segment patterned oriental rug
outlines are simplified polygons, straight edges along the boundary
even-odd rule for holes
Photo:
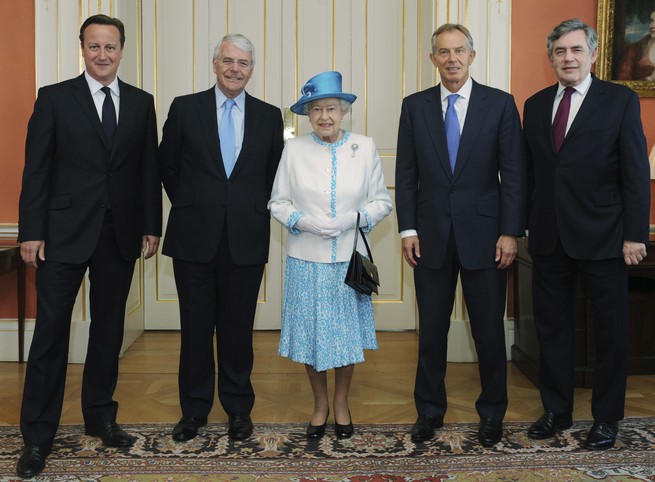
[[[579,422],[556,438],[544,442],[527,439],[528,422],[506,423],[503,442],[487,450],[476,441],[477,424],[446,424],[429,443],[413,444],[409,436],[410,425],[356,425],[355,435],[349,440],[337,440],[330,426],[323,440],[310,442],[304,436],[305,424],[256,423],[254,435],[245,442],[234,442],[228,439],[225,424],[209,424],[195,440],[176,444],[169,436],[174,424],[123,425],[125,429],[139,436],[136,445],[128,450],[104,448],[97,439],[85,436],[81,426],[61,426],[45,470],[36,480],[51,481],[172,481],[345,482],[474,481],[655,481],[655,418],[629,418],[621,423],[619,439],[613,449],[601,452],[588,451],[581,447],[591,422]],[[16,480],[15,465],[23,447],[18,426],[0,426],[0,481]]]

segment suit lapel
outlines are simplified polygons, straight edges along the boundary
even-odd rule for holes
[[[485,93],[474,80],[470,97],[468,104],[467,112],[460,140],[457,158],[453,177],[456,178],[462,170],[469,158],[486,118],[488,108],[488,104]]]
[[[216,106],[216,96],[213,87],[197,97],[197,104],[198,116],[200,124],[200,128],[204,134],[210,153],[210,155],[218,170],[225,177],[227,177],[223,163],[222,156],[220,152],[220,145]]]
[[[120,104],[118,122],[112,145],[112,156],[115,151],[117,146],[119,146],[127,129],[127,119],[133,118],[133,112],[136,107],[135,104],[134,92],[131,87],[123,82],[119,79],[120,100]]]
[[[564,149],[568,140],[583,124],[587,123],[588,118],[592,115],[596,108],[602,103],[604,95],[604,90],[601,82],[594,77],[592,77],[592,82],[588,90],[577,114],[562,144],[562,149]]]
[[[439,160],[439,163],[444,171],[449,177],[452,176],[447,147],[440,92],[440,85],[426,91],[425,103],[423,109],[423,113],[432,144]]]
[[[110,151],[110,146],[108,145],[100,119],[90,92],[88,84],[83,74],[79,75],[73,83],[73,96],[80,106],[82,110],[95,130],[101,141],[106,148]]]
[[[232,175],[236,174],[241,170],[247,159],[254,142],[257,137],[257,133],[262,120],[260,115],[258,115],[259,107],[250,95],[246,93],[244,120],[244,132],[241,150],[236,160]]]

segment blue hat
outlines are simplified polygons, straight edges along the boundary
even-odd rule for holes
[[[337,98],[345,100],[350,103],[356,101],[356,95],[342,92],[342,76],[339,72],[333,71],[328,71],[316,75],[308,80],[302,88],[301,91],[302,96],[295,104],[291,106],[290,110],[296,114],[301,115],[306,115],[303,108],[306,103],[316,100],[327,98]]]

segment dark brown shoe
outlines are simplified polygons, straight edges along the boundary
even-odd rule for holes
[[[592,450],[604,450],[613,447],[615,444],[618,433],[618,422],[607,422],[595,421],[584,443],[585,448]]]
[[[114,422],[107,422],[99,424],[85,424],[85,435],[101,438],[104,446],[121,448],[130,447],[135,443],[136,437],[130,435],[120,428],[118,424]]]
[[[478,431],[478,441],[485,447],[492,447],[501,441],[503,432],[502,420],[481,419]]]
[[[188,417],[186,418],[183,417],[175,426],[172,432],[172,437],[175,441],[184,442],[195,438],[198,434],[199,428],[205,426],[207,423],[207,417],[199,418]]]
[[[554,437],[559,432],[567,429],[572,426],[572,419],[570,415],[556,414],[552,412],[545,412],[537,421],[532,424],[528,430],[528,435],[530,439],[540,440]]]
[[[411,438],[412,442],[424,442],[433,438],[436,429],[443,427],[443,417],[436,417],[419,415],[411,430]]]
[[[40,474],[44,470],[45,466],[46,460],[51,451],[51,445],[47,444],[42,445],[26,445],[22,454],[17,464],[16,473],[22,479],[34,477]]]
[[[252,434],[254,427],[250,415],[248,414],[237,413],[229,416],[229,424],[228,435],[231,439],[238,440],[243,440],[248,438]]]

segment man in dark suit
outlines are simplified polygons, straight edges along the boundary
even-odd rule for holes
[[[579,275],[585,279],[595,327],[596,357],[592,403],[594,422],[585,442],[587,449],[606,449],[614,445],[618,431],[618,421],[624,417],[628,344],[628,308],[627,265],[637,265],[646,255],[649,224],[649,167],[638,96],[627,87],[599,80],[589,72],[597,57],[597,35],[593,29],[578,19],[563,21],[549,33],[547,45],[550,62],[559,82],[535,94],[525,104],[524,121],[529,193],[529,249],[533,264],[533,296],[534,318],[540,345],[540,366],[539,385],[545,414],[527,430],[532,439],[549,438],[572,425],[575,343],[576,279]]]
[[[447,362],[447,339],[458,274],[461,278],[479,364],[482,391],[475,405],[481,419],[477,437],[483,446],[492,446],[502,439],[502,422],[507,408],[504,315],[506,292],[506,269],[514,260],[517,250],[517,237],[523,233],[523,217],[525,172],[519,116],[512,96],[502,91],[478,84],[469,77],[469,68],[475,57],[471,35],[464,26],[446,23],[433,32],[430,58],[441,76],[441,85],[408,96],[403,102],[399,128],[396,169],[396,205],[404,257],[413,268],[419,314],[419,355],[414,394],[418,418],[411,431],[412,441],[421,442],[432,439],[435,429],[442,426],[447,404],[444,380]]]
[[[250,436],[254,428],[250,415],[255,398],[250,379],[253,362],[252,332],[259,289],[269,249],[270,219],[267,204],[283,146],[283,124],[280,110],[247,94],[244,89],[252,75],[254,66],[254,47],[247,38],[239,34],[225,35],[214,51],[213,64],[217,84],[209,90],[174,99],[164,128],[159,152],[164,186],[172,204],[162,253],[172,257],[180,307],[181,341],[179,388],[182,417],[171,433],[175,441],[191,440],[205,424],[213,403],[216,380],[213,341],[216,333],[218,364],[218,398],[229,419],[229,437],[240,441]]]
[[[119,350],[122,344],[126,301],[131,283],[135,261],[143,250],[147,259],[156,252],[161,232],[161,188],[156,154],[157,144],[156,120],[152,96],[119,80],[116,75],[125,42],[124,27],[120,20],[96,14],[85,21],[80,30],[81,49],[86,71],[77,78],[40,89],[28,127],[25,164],[19,210],[19,237],[23,261],[36,268],[37,312],[35,329],[27,366],[21,417],[21,428],[26,448],[18,463],[17,472],[20,477],[33,477],[43,470],[57,430],[63,401],[72,309],[85,272],[89,268],[91,321],[82,388],[82,406],[86,435],[100,437],[106,446],[129,447],[135,440],[116,424],[117,402],[111,399],[117,382]]]

